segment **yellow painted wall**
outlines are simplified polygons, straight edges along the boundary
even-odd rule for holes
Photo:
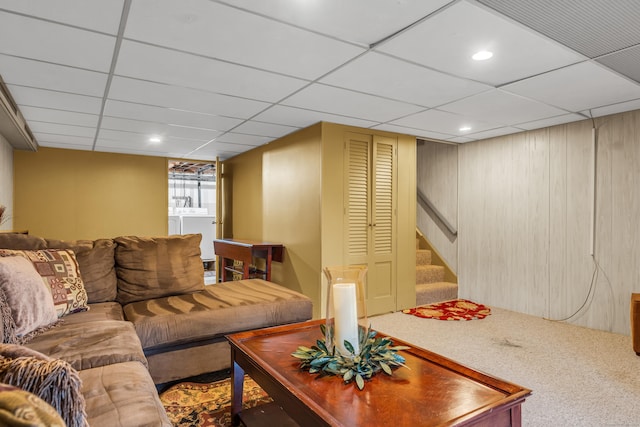
[[[343,144],[345,132],[373,133],[396,137],[398,141],[398,208],[398,288],[402,295],[398,296],[398,308],[406,308],[415,305],[415,259],[416,145],[414,137],[328,123],[320,123],[230,159],[224,162],[225,177],[232,181],[228,184],[232,192],[232,209],[233,235],[229,237],[279,242],[286,246],[284,263],[273,263],[272,280],[289,288],[299,291],[313,299],[315,317],[320,317],[323,310],[326,282],[322,276],[322,266],[344,264],[343,225],[343,191],[344,187]]]
[[[314,300],[314,317],[319,316],[320,280],[319,274],[321,257],[320,234],[321,199],[320,195],[321,177],[321,126],[318,124],[279,139],[273,142],[232,158],[224,162],[225,179],[230,180],[227,184],[232,191],[232,211],[233,235],[228,237],[282,243],[285,247],[284,263],[272,263],[272,281],[305,294]]]
[[[263,198],[262,189],[262,159],[264,152],[264,147],[258,147],[223,162],[223,175],[225,198],[225,209],[227,213],[231,211],[231,217],[225,216],[224,238],[231,238],[257,240],[262,239],[262,202]]]
[[[105,238],[123,235],[166,235],[168,227],[167,193],[168,195],[167,158],[47,148],[41,148],[36,152],[14,151],[14,229],[27,229],[33,235],[64,240]]]
[[[3,216],[0,220],[0,230],[13,230],[13,208],[14,204],[13,199],[13,148],[5,138],[0,133],[0,205],[4,206],[6,210]]]

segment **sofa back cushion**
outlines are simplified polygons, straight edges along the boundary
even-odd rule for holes
[[[115,269],[115,262],[114,258],[116,243],[111,239],[86,240],[64,241],[47,239],[47,248],[58,248],[71,249],[75,254],[80,270],[89,303],[95,303],[115,301],[117,294],[117,279]]]
[[[189,293],[204,289],[204,268],[201,258],[200,248],[201,234],[196,234],[156,237],[123,236],[114,239],[117,244],[115,255],[118,286],[117,300],[122,304],[154,298]]]
[[[47,249],[47,242],[43,238],[26,234],[18,233],[0,233],[0,248],[5,249],[32,250]]]
[[[49,291],[38,273],[30,261],[20,256],[8,256],[0,258],[0,288],[4,301],[10,309],[10,318],[3,317],[3,326],[13,320],[14,324],[14,333],[18,339],[38,329],[53,325],[58,319],[53,300]]]

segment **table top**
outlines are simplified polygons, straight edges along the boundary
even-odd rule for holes
[[[290,394],[303,403],[330,425],[359,425],[359,421],[366,420],[367,426],[386,425],[421,425],[426,422],[430,425],[463,425],[472,420],[476,420],[497,409],[507,406],[520,405],[529,394],[530,390],[474,370],[437,354],[391,337],[395,345],[406,345],[412,347],[399,353],[406,358],[407,368],[402,367],[394,369],[392,377],[380,372],[365,384],[364,390],[358,390],[354,383],[344,384],[341,378],[332,376],[319,377],[299,369],[299,361],[290,355],[301,345],[311,347],[322,336],[319,326],[325,320],[317,320],[302,323],[235,334],[227,336],[235,352],[241,352],[269,376],[287,389]]]
[[[216,242],[225,244],[231,244],[239,246],[259,248],[262,247],[271,247],[275,248],[279,247],[283,247],[283,243],[264,242],[245,239],[230,239],[227,238],[223,239],[214,239],[213,242],[216,243]]]

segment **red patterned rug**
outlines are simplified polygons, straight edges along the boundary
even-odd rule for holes
[[[188,427],[224,427],[231,426],[230,408],[231,394],[231,386],[229,378],[224,380],[211,383],[182,382],[175,385],[160,394],[160,399],[173,426]],[[273,401],[250,377],[245,377],[243,393],[243,408],[248,408]]]
[[[452,321],[455,320],[465,320],[482,319],[491,314],[491,309],[484,305],[475,303],[471,301],[462,299],[448,301],[420,306],[410,309],[403,310],[403,313],[410,314],[418,317]]]

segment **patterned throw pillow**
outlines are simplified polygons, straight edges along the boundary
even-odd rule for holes
[[[44,427],[65,427],[65,422],[54,408],[46,402],[32,393],[10,385],[0,383],[0,425]]]
[[[68,314],[87,310],[87,294],[80,273],[77,261],[73,251],[65,249],[25,250],[14,250],[0,249],[0,256],[21,256],[30,260],[46,285],[50,288],[58,318]]]

